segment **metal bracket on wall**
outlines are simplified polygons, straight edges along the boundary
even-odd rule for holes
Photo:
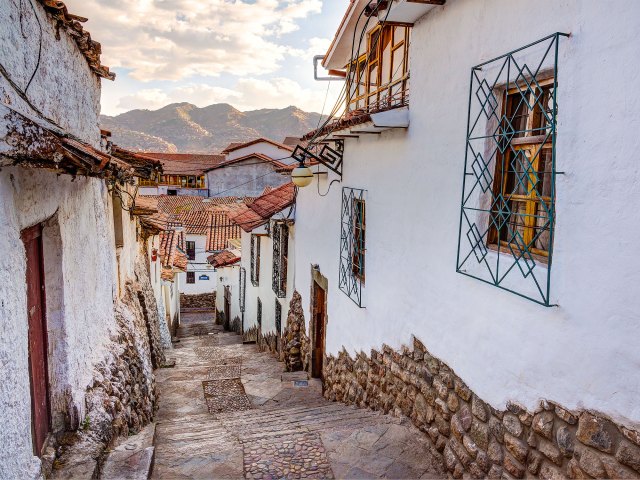
[[[323,142],[333,142],[335,146],[331,147],[325,143],[320,150],[319,154],[314,153],[306,148],[299,145],[296,147],[291,157],[302,164],[308,159],[317,161],[335,173],[342,177],[342,168],[344,148],[344,139],[328,139]]]

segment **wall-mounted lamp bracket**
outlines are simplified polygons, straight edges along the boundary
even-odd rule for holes
[[[296,147],[292,155],[292,158],[298,161],[302,167],[307,159],[317,161],[335,173],[342,177],[342,169],[344,146],[344,140],[340,139],[331,139],[327,141],[335,142],[333,148],[325,144],[318,154],[313,153],[306,148],[299,145]]]

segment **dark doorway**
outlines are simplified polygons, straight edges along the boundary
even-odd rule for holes
[[[42,239],[42,228],[40,224],[22,231],[21,237],[24,244],[26,256],[26,274],[27,296],[29,368],[31,391],[32,423],[32,431],[34,454],[40,456],[47,436],[51,430],[51,420],[47,355],[48,355],[47,325],[45,313],[45,290]]]
[[[312,361],[312,377],[322,379],[323,371],[323,365],[325,346],[326,310],[326,290],[320,286],[317,282],[313,283],[313,338]]]

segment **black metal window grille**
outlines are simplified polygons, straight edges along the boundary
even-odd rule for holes
[[[186,241],[186,253],[189,260],[195,260],[196,258],[196,245],[195,241]]]
[[[262,320],[262,303],[260,298],[258,298],[257,301],[257,325],[260,326],[261,326]]]
[[[366,215],[364,194],[366,190],[343,187],[342,194],[341,225],[339,282],[339,288],[360,307],[363,307],[362,292],[365,276],[365,239]]]
[[[186,272],[186,283],[189,284],[194,284],[195,282],[195,272]]]
[[[282,335],[281,334],[282,306],[278,300],[275,300],[275,322],[276,330],[278,335]]]
[[[556,165],[555,147],[556,143],[557,93],[559,40],[568,34],[556,33],[472,68],[469,97],[467,139],[458,243],[457,272],[480,280],[546,306],[550,306],[550,287],[555,217]]]
[[[239,302],[240,312],[243,313],[245,312],[246,294],[246,269],[243,267],[241,267],[239,273]]]
[[[250,261],[251,263],[250,267],[251,271],[251,281],[254,286],[259,286],[260,260],[260,236],[256,235],[251,235]]]
[[[273,246],[273,265],[272,286],[273,290],[278,298],[284,298],[286,295],[287,271],[288,251],[288,234],[289,230],[286,223],[279,222],[274,224],[272,236]]]

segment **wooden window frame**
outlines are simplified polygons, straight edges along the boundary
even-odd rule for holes
[[[406,100],[409,74],[408,61],[408,52],[410,33],[410,28],[407,24],[391,24],[377,25],[367,35],[367,50],[349,63],[347,67],[348,94],[347,105],[347,110],[351,111],[363,108],[385,108],[384,102],[392,103],[404,104]],[[394,65],[394,52],[403,48],[402,65]],[[405,29],[402,39],[395,43],[396,29]],[[400,94],[397,103],[393,99],[393,90],[400,84]],[[388,75],[389,81],[383,84],[382,77],[384,69],[388,69]],[[384,64],[384,56],[388,46],[389,52],[388,66]],[[395,70],[401,67],[402,74],[399,78],[395,78]],[[378,68],[375,77],[372,83],[371,74],[374,68]],[[354,90],[354,81],[356,82]]]
[[[522,237],[525,245],[529,245],[528,250],[535,259],[544,264],[548,263],[548,249],[539,249],[531,246],[537,227],[537,211],[543,202],[550,206],[552,198],[548,196],[539,196],[535,194],[535,183],[532,175],[528,175],[527,194],[515,194],[507,192],[510,178],[509,173],[516,174],[508,169],[507,174],[503,174],[502,163],[507,164],[512,160],[510,149],[506,149],[504,154],[497,153],[494,171],[494,180],[493,187],[494,195],[502,195],[504,199],[510,206],[512,201],[525,203],[524,223]],[[514,150],[528,152],[527,156],[529,159],[534,158],[531,171],[543,181],[545,172],[539,169],[542,154],[544,150],[551,152],[553,145],[553,136],[541,135],[526,135],[512,138],[510,143]],[[510,249],[516,248],[521,249],[518,245],[499,238],[500,233],[493,222],[489,219],[490,228],[487,238],[487,247],[500,252],[511,253]],[[527,85],[523,83],[515,87],[503,90],[501,110],[503,115],[507,115],[510,105],[511,97],[515,97]],[[536,111],[535,109],[527,115],[526,131],[531,132],[541,127],[534,125]],[[544,76],[537,80],[537,84],[543,88],[555,85],[553,76]],[[532,101],[532,94],[530,91],[528,101]],[[501,228],[507,228],[510,220]],[[555,228],[551,224],[550,229]]]
[[[196,258],[196,243],[197,242],[188,240],[186,241],[185,242],[185,248],[187,256],[189,260],[195,260]],[[190,248],[190,245],[193,245],[193,248]]]
[[[366,203],[364,199],[353,198],[353,236],[352,241],[353,243],[351,269],[354,276],[364,284],[366,272],[365,266],[366,248]]]
[[[189,284],[196,284],[195,273],[194,271],[189,271],[187,272],[186,273],[186,283]]]

